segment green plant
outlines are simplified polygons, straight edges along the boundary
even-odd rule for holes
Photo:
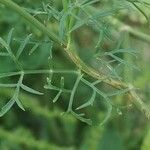
[[[130,48],[123,48],[123,44],[124,40],[119,40],[116,47],[113,50],[105,52],[101,51],[105,39],[112,40],[113,38],[113,29],[111,29],[107,20],[109,18],[111,26],[113,26],[113,21],[111,22],[112,18],[109,17],[117,12],[125,9],[129,9],[131,3],[142,12],[147,20],[149,19],[136,3],[141,3],[149,7],[149,3],[147,3],[136,1],[128,1],[124,0],[119,3],[119,1],[111,1],[116,4],[113,7],[105,8],[100,11],[92,6],[101,2],[98,0],[91,1],[87,0],[80,1],[62,0],[63,7],[61,11],[49,4],[43,4],[43,8],[41,11],[29,9],[24,9],[11,0],[0,0],[0,3],[18,13],[34,27],[38,28],[42,34],[48,35],[49,40],[45,41],[31,40],[31,34],[28,35],[21,43],[17,51],[12,50],[11,47],[13,28],[8,34],[7,41],[0,37],[0,43],[3,49],[3,50],[0,54],[3,57],[10,57],[15,64],[15,68],[10,72],[5,73],[1,72],[0,78],[7,78],[15,76],[19,76],[18,82],[14,84],[8,84],[4,83],[0,84],[0,87],[5,88],[15,88],[14,95],[6,105],[2,109],[0,116],[3,116],[13,105],[15,103],[23,110],[25,110],[19,98],[19,91],[22,89],[33,94],[42,95],[43,93],[37,91],[23,84],[23,77],[29,75],[45,74],[48,76],[47,81],[47,85],[44,86],[45,89],[53,90],[58,92],[52,102],[57,102],[57,101],[63,93],[70,94],[69,103],[67,111],[80,120],[89,124],[92,124],[91,119],[87,119],[84,113],[77,113],[78,111],[91,105],[95,102],[96,97],[103,99],[108,110],[105,118],[101,124],[105,123],[111,115],[113,104],[110,97],[122,94],[127,94],[128,99],[138,107],[149,119],[150,113],[149,109],[137,94],[133,85],[128,83],[122,82],[121,78],[117,71],[119,67],[123,65],[128,67],[130,69],[137,69],[136,66],[123,59],[123,58],[119,56],[125,53],[135,56],[136,51]],[[74,70],[56,69],[52,67],[45,70],[28,70],[23,68],[25,68],[20,61],[20,57],[28,45],[32,45],[29,52],[30,55],[36,51],[40,45],[47,42],[50,44],[48,57],[51,65],[53,60],[52,49],[56,44],[67,55],[76,66]],[[76,43],[75,32],[86,25],[91,27],[94,32],[99,35],[97,42],[92,48],[94,52],[92,56],[94,61],[102,68],[99,71],[90,65],[90,60],[88,60],[86,64],[79,55],[81,51],[78,51],[80,45]],[[76,91],[80,87],[80,83],[92,90],[91,96],[89,100],[75,109],[73,105],[75,98]],[[122,33],[126,32],[130,33],[137,37],[149,42],[150,41],[150,37],[128,26],[126,26],[117,19],[115,23]],[[66,75],[75,76],[76,79],[71,90],[65,87],[65,80],[64,76]],[[53,33],[49,27],[49,19],[55,19],[58,23],[53,25],[59,28],[51,27],[55,30]],[[53,76],[61,74],[59,86],[53,82]],[[98,87],[98,84],[109,85],[108,91],[111,90],[111,92],[105,92],[105,90]],[[42,24],[38,19],[43,14],[46,19],[43,21],[46,25]]]

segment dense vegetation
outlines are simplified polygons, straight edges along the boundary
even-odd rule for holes
[[[150,113],[149,99],[150,97],[150,68],[149,70],[150,56],[149,50],[150,42],[150,5],[149,0],[64,0],[29,0],[25,1],[21,0],[0,0],[0,109],[0,149],[5,150],[29,150],[35,149],[44,150],[66,150],[70,149],[89,150],[150,150],[150,128],[149,123]]]

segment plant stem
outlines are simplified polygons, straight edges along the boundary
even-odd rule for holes
[[[110,79],[106,79],[106,75],[103,74],[86,65],[79,57],[74,50],[67,46],[67,44],[63,41],[60,40],[55,34],[51,32],[49,28],[46,27],[36,19],[27,12],[21,7],[17,5],[17,4],[10,0],[0,0],[0,3],[4,4],[4,5],[13,10],[19,14],[31,24],[38,28],[41,31],[45,34],[51,39],[55,42],[59,44],[64,47],[65,52],[67,53],[71,60],[75,63],[78,68],[90,76],[91,76],[96,79],[101,80],[107,84],[115,88],[120,89],[128,88],[130,86],[127,84],[116,80]],[[145,105],[135,92],[133,92],[133,88],[130,93],[129,91],[129,95],[132,97],[133,101],[134,104],[139,106],[138,108],[145,114],[147,118],[150,118],[150,112],[149,108]],[[139,33],[135,33],[139,36],[140,36]]]
[[[12,1],[10,0],[0,0],[0,3],[4,4],[4,5],[13,10],[16,12],[25,19],[32,25],[36,27],[41,31],[47,35],[48,35],[50,39],[51,39],[55,42],[59,43],[61,42],[60,39],[47,28],[41,23],[36,19],[24,10],[25,9],[21,7]]]

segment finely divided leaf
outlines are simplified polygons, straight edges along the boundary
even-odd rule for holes
[[[122,59],[115,55],[111,54],[108,55],[110,56],[119,62],[123,64],[128,66],[129,67],[133,68],[137,70],[139,70],[139,68],[132,64],[131,64],[128,62]]]
[[[88,123],[86,124],[92,125],[92,121],[93,120],[82,117],[83,115],[75,113],[76,112],[71,111],[72,115],[75,116],[75,117],[83,122]]]
[[[106,99],[107,113],[104,119],[100,124],[101,126],[105,124],[107,122],[111,115],[112,110],[112,106],[110,102],[109,103],[109,99]]]
[[[0,87],[5,88],[13,88],[17,86],[17,84],[0,84]]]
[[[10,77],[11,76],[15,76],[21,74],[18,72],[10,72],[8,73],[2,73],[0,74],[0,78]]]
[[[30,93],[39,95],[43,95],[44,94],[31,88],[23,84],[21,84],[20,87],[24,90]]]
[[[68,26],[66,24],[67,22],[66,21],[68,17],[68,13],[65,13],[60,20],[59,29],[59,37],[62,41],[63,40],[67,30],[66,29],[65,27]]]
[[[29,53],[30,56],[37,48],[38,48],[40,44],[38,43],[36,43],[32,48]]]
[[[1,117],[8,112],[15,102],[16,101],[12,98],[3,108],[2,106],[2,110],[0,112],[0,117]]]
[[[64,87],[64,77],[61,77],[60,84],[62,90]]]
[[[12,36],[14,29],[15,28],[12,28],[9,33],[7,39],[7,44],[10,45],[11,44]]]
[[[81,6],[82,4],[82,7],[85,7],[93,4],[97,2],[100,2],[100,0],[91,0],[93,1],[89,0],[84,0],[86,1],[82,2]]]
[[[121,53],[127,53],[135,56],[136,53],[138,53],[136,50],[128,48],[125,48],[121,49],[117,49],[110,52],[110,53],[114,54]]]
[[[113,93],[109,93],[107,94],[110,98],[112,96],[124,94],[130,91],[132,89],[130,88],[125,88],[127,89],[123,89],[112,92]]]
[[[16,96],[15,101],[19,107],[20,108],[24,111],[25,111],[25,110],[20,100],[19,100]]]
[[[91,100],[89,100],[85,103],[77,108],[76,110],[77,110],[87,107],[91,105],[92,106],[96,97],[96,91],[93,91],[92,95],[90,99]]]
[[[10,55],[11,53],[10,48],[8,44],[0,37],[0,44],[7,50]]]
[[[30,39],[30,38],[32,35],[33,34],[29,34],[21,44],[17,52],[16,57],[18,59],[23,51],[25,47],[28,43]]]

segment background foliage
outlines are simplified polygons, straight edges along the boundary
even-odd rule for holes
[[[78,116],[69,114],[61,115],[67,108],[69,99],[67,91],[59,96],[60,89],[55,88],[63,85],[63,75],[65,84],[64,90],[73,88],[77,78],[71,74],[53,74],[53,78],[52,83],[55,84],[55,87],[50,86],[51,91],[46,80],[48,74],[25,75],[22,82],[18,82],[19,76],[13,76],[9,78],[1,78],[2,73],[7,72],[12,72],[16,70],[16,64],[8,57],[4,50],[4,45],[0,44],[0,87],[0,109],[6,104],[8,100],[14,98],[21,100],[11,108],[4,116],[0,118],[0,149],[5,150],[30,150],[35,149],[44,150],[65,150],[69,149],[90,150],[149,150],[150,128],[149,122],[141,112],[139,112],[135,106],[131,104],[129,98],[120,92],[116,95],[113,91],[111,100],[113,108],[109,119],[104,125],[100,126],[107,112],[105,104],[101,96],[96,96],[92,107],[87,107],[79,113],[85,113],[93,122],[92,127],[80,121],[86,121]],[[74,34],[74,40],[71,44],[78,50],[77,52],[85,62],[98,70],[101,69],[113,77],[121,79],[127,82],[132,83],[139,88],[138,93],[144,100],[147,105],[149,105],[150,92],[150,68],[149,70],[150,56],[149,49],[150,43],[148,19],[150,16],[150,6],[146,0],[135,3],[137,7],[128,1],[122,0],[101,0],[103,1],[85,6],[91,1],[82,1],[85,5],[80,15],[81,19],[78,18],[75,25],[70,29]],[[61,47],[57,45],[53,46],[53,42],[49,39],[33,26],[25,23],[26,21],[17,14],[0,4],[0,37],[8,41],[12,32],[10,47],[13,52],[18,54],[19,61],[25,70],[36,70],[48,68],[55,68],[61,70],[77,70],[75,66],[61,50]],[[55,32],[59,34],[60,38],[64,39],[67,31],[65,21],[67,17],[62,7],[62,2],[59,0],[53,1],[45,0],[41,2],[40,0],[13,0],[18,4],[24,8],[44,24],[49,27]],[[89,87],[80,84],[76,92],[75,99],[73,106],[75,108],[80,106],[93,94]],[[112,64],[113,68],[106,63],[112,60],[110,51],[118,48],[123,49],[133,55],[136,53],[137,58],[133,57],[127,53],[118,53],[116,59],[121,63],[117,64]],[[9,87],[16,82],[24,90],[19,91],[19,95],[13,94],[18,90],[10,88],[5,88],[2,84],[7,82]],[[143,33],[147,35],[146,39],[131,33],[124,29],[127,25],[131,26],[133,30]],[[95,15],[96,22],[92,19],[85,23],[86,17],[88,18],[93,13],[99,12],[99,21]],[[105,85],[101,84],[96,86],[105,91],[113,90]],[[107,55],[102,62],[94,57]],[[91,82],[95,81],[86,75],[86,79]],[[131,65],[121,65],[127,61]],[[55,105],[52,101],[58,101]],[[100,60],[104,57],[98,57]],[[18,109],[17,105],[22,108]],[[136,66],[131,66],[132,63]],[[20,111],[24,109],[27,111]]]

